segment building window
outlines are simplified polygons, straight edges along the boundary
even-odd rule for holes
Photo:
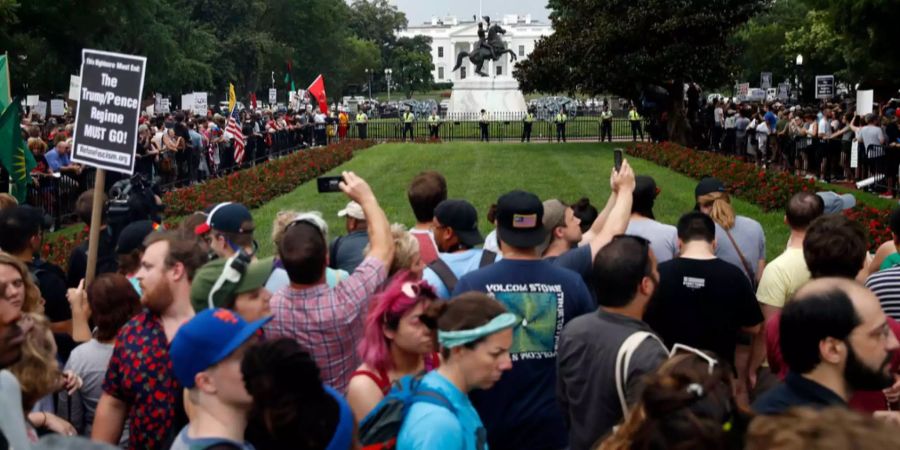
[[[444,48],[441,46],[439,46],[438,49],[438,57],[441,58],[444,56]]]
[[[466,77],[467,67],[460,67],[460,79],[465,79]]]
[[[444,78],[444,68],[442,67],[438,67],[438,79],[443,80]]]
[[[518,48],[518,56],[522,57],[525,56],[525,46],[523,45],[519,45]]]
[[[496,74],[497,76],[501,76],[502,75],[502,71],[503,67],[501,66],[496,66]]]

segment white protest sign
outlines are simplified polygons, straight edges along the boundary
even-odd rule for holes
[[[164,113],[169,113],[170,111],[170,98],[163,98],[161,99],[160,110],[157,112]]]
[[[861,90],[857,91],[856,108],[857,108],[856,113],[861,117],[866,115],[872,113],[873,109],[874,95],[874,90]]]
[[[46,119],[47,117],[47,102],[43,101],[40,101],[34,106],[32,111],[38,113],[41,117]]]
[[[26,105],[30,107],[36,106],[40,100],[39,95],[27,95],[26,100]]]
[[[274,88],[270,88],[269,91],[269,104],[273,105],[276,103],[277,99],[277,90]]]
[[[76,113],[72,161],[126,174],[133,174],[136,156],[138,120],[141,112],[141,102],[146,66],[146,57],[127,55],[96,50],[84,49],[82,55],[80,96]]]
[[[64,100],[60,99],[52,99],[50,102],[50,114],[53,116],[61,116],[65,114],[65,104]]]
[[[772,73],[770,72],[762,72],[761,74],[760,87],[762,89],[768,89],[772,87]]]
[[[206,116],[207,112],[208,105],[207,100],[207,92],[193,92],[193,102],[191,108],[191,112],[194,114]]]
[[[739,97],[746,99],[749,94],[750,84],[748,83],[742,83],[738,85],[739,91]]]
[[[851,168],[858,168],[858,156],[859,141],[855,140],[851,144],[850,165]]]
[[[150,105],[145,108],[146,113],[151,116],[154,115],[155,107],[155,105]]]
[[[81,81],[81,77],[77,75],[70,75],[70,84],[69,88],[68,97],[71,100],[77,101],[80,96],[79,93]]]
[[[180,110],[185,111],[190,111],[194,103],[193,94],[183,94],[181,97],[181,106]]]

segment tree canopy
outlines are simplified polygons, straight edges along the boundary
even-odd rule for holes
[[[291,86],[285,81],[289,63],[296,88],[305,88],[320,72],[325,76],[327,93],[332,97],[361,92],[361,86],[367,82],[366,69],[379,73],[389,64],[405,64],[429,54],[420,46],[398,45],[394,31],[406,26],[406,16],[384,0],[355,0],[352,6],[343,1],[323,0],[145,0],[138,2],[123,0],[82,0],[75,2],[48,0],[0,0],[0,47],[8,50],[12,67],[12,84],[16,94],[65,95],[71,74],[78,74],[83,47],[147,56],[148,61],[144,92],[160,92],[174,96],[184,92],[205,91],[223,97],[229,83],[234,83],[241,98],[253,91],[264,92],[271,86],[274,71],[275,87],[282,93]],[[431,71],[416,76],[431,83]]]

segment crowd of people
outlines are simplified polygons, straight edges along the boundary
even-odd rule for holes
[[[900,356],[897,352],[900,314],[900,207],[891,214],[893,239],[870,256],[864,227],[840,213],[854,203],[846,194],[797,192],[784,208],[791,235],[785,251],[767,264],[765,232],[757,221],[735,213],[726,185],[712,177],[701,180],[695,190],[696,207],[671,225],[656,221],[654,207],[661,192],[652,178],[634,173],[627,160],[609,175],[610,196],[599,210],[586,197],[573,204],[520,190],[503,193],[487,212],[493,231],[480,230],[477,207],[465,199],[448,198],[453,184],[433,170],[415,175],[406,192],[416,222],[408,227],[391,222],[366,180],[346,171],[339,186],[349,201],[340,211],[284,210],[275,215],[271,236],[260,236],[250,210],[238,203],[221,203],[186,217],[177,229],[163,230],[151,220],[132,221],[121,227],[103,223],[96,278],[85,283],[86,244],[74,249],[66,271],[39,258],[46,221],[40,210],[2,197],[0,207],[0,448],[79,448],[186,449],[342,449],[361,448],[436,449],[589,449],[890,448],[900,443]],[[323,213],[344,217],[346,232],[332,240]],[[258,255],[258,239],[273,239],[275,256]],[[79,198],[80,215],[90,218],[92,191]]]

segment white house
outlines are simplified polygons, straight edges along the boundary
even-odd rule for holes
[[[456,17],[451,16],[442,18],[433,17],[431,21],[422,25],[411,25],[397,33],[397,37],[412,37],[420,35],[432,37],[432,59],[434,66],[433,75],[435,82],[439,83],[460,80],[474,75],[475,66],[466,60],[457,72],[451,72],[456,62],[457,54],[462,51],[470,51],[478,40],[477,33],[477,23],[474,19],[460,20]],[[550,24],[532,20],[530,14],[525,16],[513,15],[506,15],[501,18],[491,18],[492,22],[498,22],[507,31],[503,38],[507,45],[517,56],[517,62],[526,59],[533,49],[539,37],[551,35],[553,31]],[[497,61],[493,62],[493,67],[484,67],[484,72],[494,76],[510,77],[515,64],[507,54]]]

